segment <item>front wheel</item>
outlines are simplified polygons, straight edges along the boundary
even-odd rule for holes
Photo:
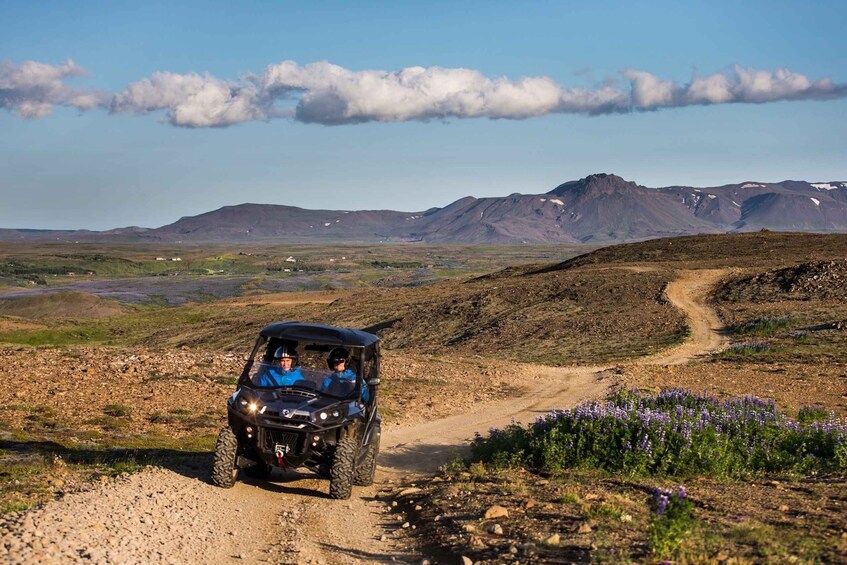
[[[238,440],[231,428],[226,427],[220,430],[217,440],[212,471],[211,476],[211,480],[214,485],[224,488],[231,488],[235,484],[237,476],[238,470],[236,462],[238,447]]]
[[[361,463],[356,469],[353,480],[353,484],[357,486],[369,486],[373,484],[376,464],[376,460],[379,449],[379,445],[380,435],[378,430],[374,437],[368,445],[363,459]]]
[[[332,499],[347,499],[351,497],[352,490],[354,467],[358,445],[357,440],[352,437],[346,437],[338,441],[330,471],[330,481],[329,494]]]

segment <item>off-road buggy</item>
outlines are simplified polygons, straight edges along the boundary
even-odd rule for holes
[[[228,400],[228,424],[218,435],[211,478],[214,484],[227,488],[233,486],[241,469],[251,477],[268,478],[273,467],[288,468],[306,467],[330,479],[329,493],[332,498],[345,499],[350,497],[353,485],[372,485],[379,446],[381,423],[377,405],[380,363],[379,337],[366,332],[324,325],[286,322],[270,324],[262,330],[239,378],[236,391]],[[349,355],[347,378],[338,381],[327,366],[327,357],[340,350]],[[295,352],[296,378],[279,379],[279,367],[273,361],[280,351]]]

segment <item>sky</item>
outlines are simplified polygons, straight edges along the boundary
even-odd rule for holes
[[[460,198],[542,193],[593,173],[613,173],[645,186],[711,186],[748,181],[847,181],[847,53],[842,23],[847,20],[847,1],[651,2],[504,2],[490,0],[463,2],[16,2],[0,2],[0,228],[79,229],[101,230],[130,226],[156,227],[224,206],[250,202],[337,210],[390,209],[412,212],[445,206]]]

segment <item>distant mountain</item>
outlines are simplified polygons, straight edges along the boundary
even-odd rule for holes
[[[821,182],[785,181],[778,183],[749,182],[708,188],[678,186],[648,188],[610,174],[596,174],[560,185],[544,194],[483,198],[465,197],[445,207],[421,212],[402,212],[387,210],[355,211],[312,210],[288,206],[260,204],[228,206],[196,216],[184,217],[172,224],[153,229],[132,227],[105,231],[0,230],[0,241],[51,240],[169,242],[405,242],[416,241],[436,243],[528,243],[621,242],[665,236],[763,230],[823,232],[847,232],[847,182]]]

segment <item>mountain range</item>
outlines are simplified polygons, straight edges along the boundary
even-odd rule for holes
[[[612,174],[594,174],[579,180],[566,182],[543,194],[513,194],[503,197],[463,198],[443,207],[420,212],[404,212],[388,210],[352,211],[312,210],[289,206],[251,203],[229,206],[195,216],[184,217],[174,223],[157,228],[122,228],[99,232],[83,230],[75,231],[0,229],[0,241],[198,242],[241,243],[253,242],[308,243],[337,242],[520,243],[605,243],[642,240],[656,237],[760,230],[822,232],[847,232],[847,182],[826,182],[784,181],[776,183],[749,182],[706,188],[679,186],[648,188]]]

